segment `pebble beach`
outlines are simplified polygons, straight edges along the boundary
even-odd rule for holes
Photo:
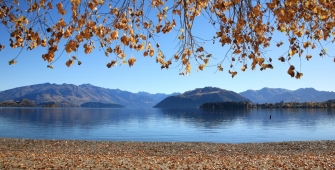
[[[219,143],[177,142],[121,142],[99,141],[59,140],[41,140],[0,138],[0,169],[335,169],[335,141],[316,141],[294,142],[254,143],[233,144]]]

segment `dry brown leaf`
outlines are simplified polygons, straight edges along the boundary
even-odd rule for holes
[[[149,55],[150,55],[151,58],[153,56],[155,52],[154,49],[150,49]]]
[[[282,56],[277,59],[281,61],[281,62],[285,62],[285,58]]]
[[[300,79],[303,75],[303,73],[299,73],[297,70],[297,73],[295,77],[296,79]]]
[[[230,71],[229,69],[228,73],[229,71],[229,75],[230,73],[233,79],[236,74],[237,76],[237,72],[235,71]]]
[[[148,56],[148,51],[145,51],[143,54],[144,57]]]
[[[74,64],[74,61],[70,59],[66,62],[66,66],[69,67]]]
[[[199,70],[203,71],[204,65],[200,64],[198,67]]]
[[[291,65],[288,70],[287,73],[292,77],[296,76],[295,75],[295,71],[294,73],[295,67],[292,65]]]
[[[136,58],[132,57],[129,59],[128,60],[129,67],[133,66],[136,61]]]
[[[221,65],[221,64],[217,66],[217,68],[219,71],[223,71],[223,69]]]
[[[17,62],[13,59],[9,61],[9,65],[17,64]]]
[[[63,9],[63,5],[60,1],[60,3],[56,4],[57,10],[58,8],[58,13],[62,15],[65,15],[66,14],[66,10]],[[49,5],[49,3],[47,4]],[[51,7],[49,7],[49,8],[50,8]]]

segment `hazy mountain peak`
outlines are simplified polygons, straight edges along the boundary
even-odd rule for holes
[[[243,96],[251,100],[252,102],[257,103],[274,103],[283,101],[286,102],[296,101],[297,102],[320,102],[332,99],[335,99],[335,93],[331,92],[319,91],[313,88],[300,88],[296,90],[293,91],[285,89],[279,88],[263,88],[259,90],[249,90],[239,93]]]
[[[128,107],[136,108],[151,107],[153,106],[164,98],[165,98],[169,95],[161,95],[158,97],[150,94],[146,95],[140,95],[126,91],[124,91],[117,89],[110,89],[99,87],[89,84],[77,85],[62,83],[61,85],[46,83],[28,86],[25,86],[0,92],[0,101],[11,100],[19,101],[25,98],[35,102],[35,103],[58,102],[62,102],[64,101],[73,103],[77,105],[88,102],[97,102],[113,104],[119,104]]]

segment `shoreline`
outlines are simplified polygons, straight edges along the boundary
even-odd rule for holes
[[[94,169],[98,168],[102,169],[106,168],[111,169],[132,169],[136,168],[143,169],[205,169],[221,169],[225,168],[232,169],[269,169],[273,168],[290,169],[294,168],[313,169],[335,169],[335,140],[323,141],[303,141],[281,142],[251,143],[241,143],[237,144],[227,143],[184,142],[127,142],[72,140],[51,140],[0,138],[0,169],[9,169],[16,168],[20,169],[29,168],[37,169],[41,168],[62,169]]]

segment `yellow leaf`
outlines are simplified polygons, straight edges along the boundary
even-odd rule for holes
[[[326,48],[322,51],[325,53],[327,53],[328,49],[329,48]]]

